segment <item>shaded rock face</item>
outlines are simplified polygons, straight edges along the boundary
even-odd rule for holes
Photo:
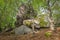
[[[40,25],[35,23],[36,24],[32,24],[36,27],[34,28],[40,28]]]
[[[15,33],[16,35],[20,35],[27,34],[33,32],[31,31],[33,30],[28,27],[24,25],[21,26],[16,28],[15,29]]]

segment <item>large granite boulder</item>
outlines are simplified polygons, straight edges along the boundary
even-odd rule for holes
[[[15,29],[15,33],[16,35],[20,35],[27,34],[32,32],[32,29],[24,25],[21,26],[16,28]]]

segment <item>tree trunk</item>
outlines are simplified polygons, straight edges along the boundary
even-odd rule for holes
[[[54,30],[54,23],[53,19],[50,18],[50,29],[53,30]]]
[[[48,14],[48,18],[50,25],[49,25],[51,30],[54,30],[54,21],[52,16],[52,12],[50,4],[49,6],[50,0],[47,0],[47,6]]]

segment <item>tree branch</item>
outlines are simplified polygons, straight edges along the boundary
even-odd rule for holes
[[[55,0],[52,5],[51,7],[53,7],[57,0]]]

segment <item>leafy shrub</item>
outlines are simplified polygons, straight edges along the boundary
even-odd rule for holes
[[[45,20],[42,16],[39,20],[39,25],[42,27],[46,27],[46,26],[48,22],[44,21]]]
[[[20,6],[20,1],[18,0],[19,1],[13,0],[0,0],[0,26],[1,30],[5,28],[6,27],[4,26],[9,27],[8,25],[10,25],[10,27],[14,27],[14,23],[16,19],[15,17],[19,6]]]
[[[28,20],[24,20],[23,23],[23,24],[27,26],[31,26],[32,22]]]
[[[46,32],[45,35],[46,37],[50,37],[51,36],[51,32]]]

